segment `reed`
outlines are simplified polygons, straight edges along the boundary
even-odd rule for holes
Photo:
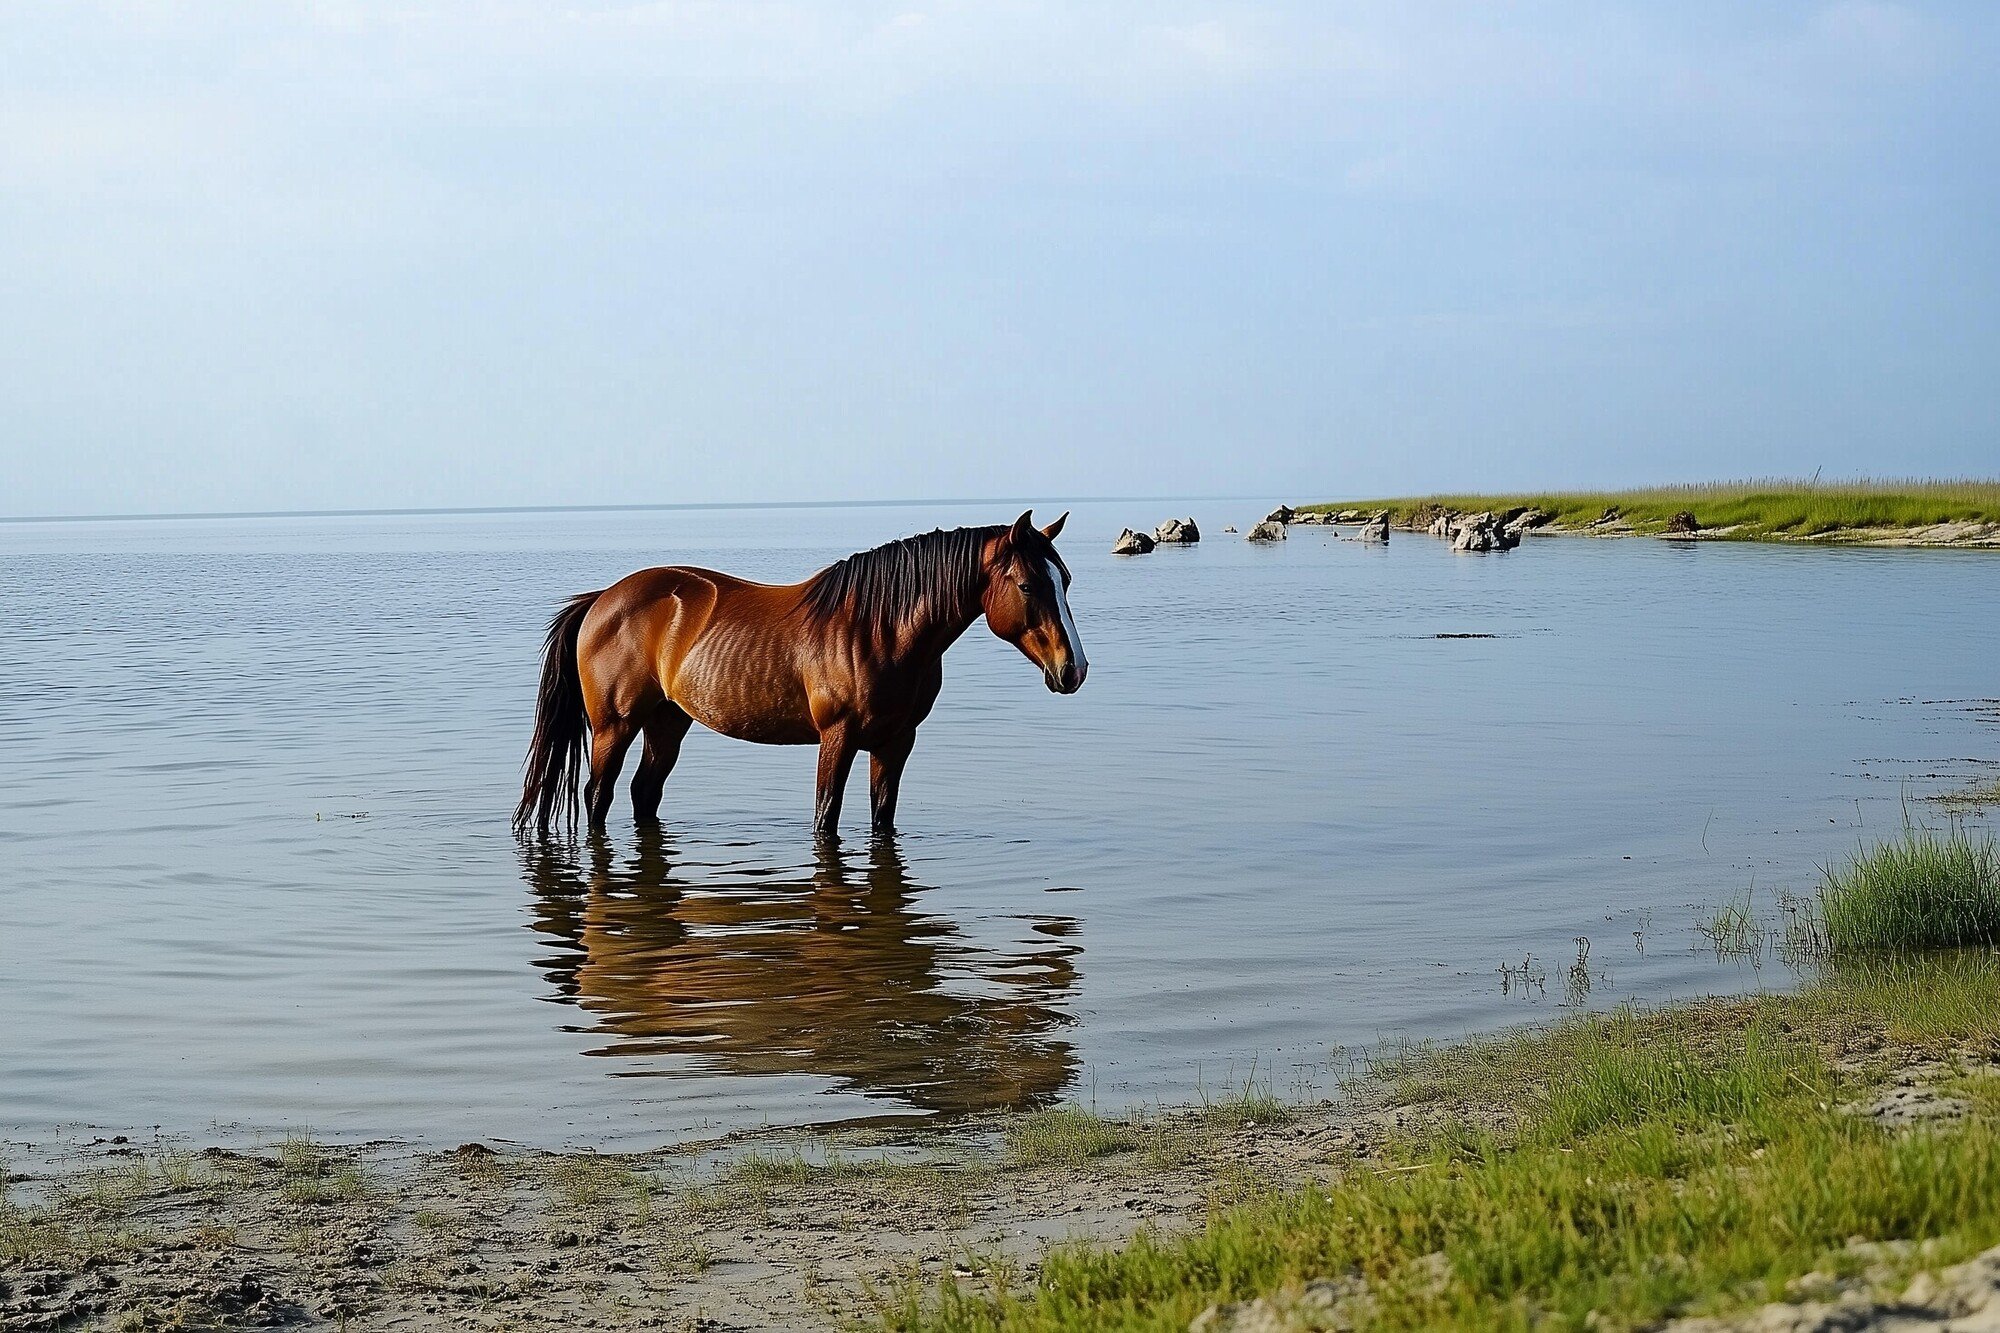
[[[2000,942],[2000,850],[1990,832],[1975,834],[1959,825],[1944,833],[1912,824],[1896,839],[1857,852],[1844,865],[1826,869],[1818,898],[1828,951],[1837,954],[1893,950],[1993,946]]]

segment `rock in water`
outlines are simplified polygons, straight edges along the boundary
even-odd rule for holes
[[[1271,542],[1285,540],[1287,535],[1283,523],[1267,518],[1253,526],[1246,535],[1246,539],[1253,542]]]
[[[1366,522],[1356,534],[1356,540],[1367,542],[1386,544],[1389,539],[1389,514],[1384,510]]]
[[[1289,506],[1281,504],[1268,513],[1263,521],[1281,524],[1288,524],[1294,521],[1297,516],[1297,511]]]
[[[1667,534],[1690,535],[1700,531],[1700,525],[1691,510],[1681,510],[1672,515],[1667,522],[1666,529]]]
[[[1159,526],[1154,535],[1156,542],[1164,544],[1193,544],[1200,540],[1199,530],[1193,517],[1183,519],[1171,518],[1165,521]]]
[[[1519,532],[1504,528],[1493,513],[1484,511],[1478,514],[1458,516],[1451,527],[1452,546],[1454,551],[1477,551],[1508,550],[1518,545],[1521,538]]]
[[[1127,529],[1121,531],[1112,548],[1112,553],[1121,555],[1142,554],[1152,551],[1155,545],[1155,540],[1153,536]]]
[[[1503,524],[1503,530],[1519,534],[1545,526],[1553,520],[1553,515],[1538,508],[1529,508],[1509,515]]]

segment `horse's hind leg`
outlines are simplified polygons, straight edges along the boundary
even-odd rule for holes
[[[631,786],[634,818],[639,823],[657,823],[664,785],[678,759],[682,743],[692,723],[691,716],[670,701],[657,708],[643,724],[643,746],[641,758]]]
[[[594,832],[604,829],[614,793],[614,786],[626,752],[640,730],[630,718],[606,719],[602,726],[593,726],[590,763],[591,773],[584,792],[589,828]]]

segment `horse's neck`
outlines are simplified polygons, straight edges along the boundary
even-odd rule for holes
[[[967,589],[953,605],[936,605],[927,601],[912,614],[903,618],[892,656],[898,661],[940,656],[980,618],[984,611],[977,589]]]

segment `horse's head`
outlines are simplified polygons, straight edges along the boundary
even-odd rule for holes
[[[1083,683],[1089,669],[1066,598],[1071,575],[1052,543],[1063,527],[1067,514],[1041,530],[1035,527],[1029,510],[988,547],[985,560],[986,585],[982,594],[983,611],[994,634],[1012,644],[1041,668],[1050,691],[1073,694]]]

